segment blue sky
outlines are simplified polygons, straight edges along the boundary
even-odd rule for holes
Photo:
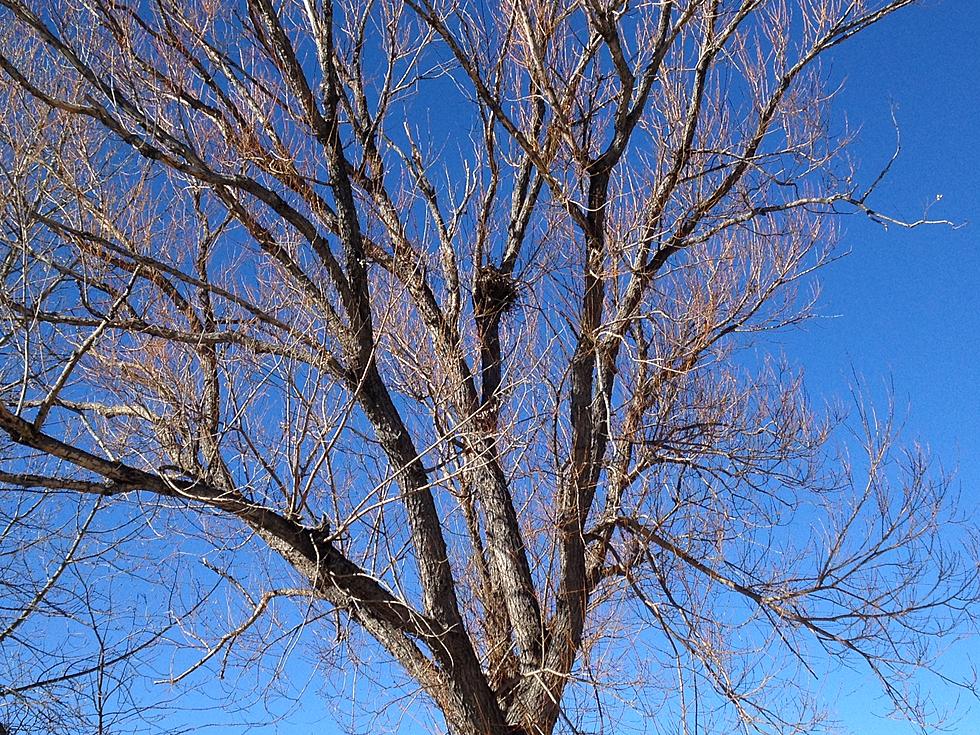
[[[958,460],[964,483],[975,485],[980,475],[970,464],[980,446],[976,416],[980,407],[980,364],[975,357],[980,344],[980,193],[976,182],[980,168],[980,55],[976,50],[976,30],[980,25],[980,10],[975,2],[931,0],[880,25],[835,53],[831,74],[847,83],[837,101],[837,112],[861,132],[853,152],[866,178],[888,161],[896,138],[889,111],[894,104],[902,138],[902,151],[887,180],[878,188],[872,206],[914,220],[940,195],[929,215],[961,223],[960,228],[924,227],[910,232],[893,226],[886,230],[860,216],[846,218],[844,243],[852,254],[822,272],[823,314],[834,316],[810,325],[792,340],[792,352],[806,365],[815,389],[836,392],[850,380],[850,365],[867,379],[893,378],[899,406],[907,400],[913,412],[909,426],[950,460]]]
[[[845,218],[843,243],[851,254],[828,267],[820,277],[822,318],[780,339],[788,355],[806,368],[810,390],[816,397],[846,397],[856,374],[879,400],[891,385],[899,417],[904,418],[906,438],[923,440],[947,469],[955,469],[964,508],[980,515],[980,293],[980,56],[975,35],[980,25],[980,4],[967,0],[930,0],[874,28],[834,54],[829,69],[832,78],[846,80],[835,106],[838,118],[861,130],[853,153],[867,181],[886,163],[894,150],[895,136],[890,110],[894,107],[902,142],[902,153],[871,203],[876,208],[914,221],[931,202],[930,216],[960,222],[960,228],[927,227],[909,231],[890,226],[887,230],[859,216]],[[899,735],[913,728],[879,717],[885,707],[870,696],[861,676],[841,675],[838,687],[849,694],[836,704],[846,730],[863,735]],[[937,689],[936,696],[962,715],[947,731],[961,735],[976,734],[980,709]],[[942,664],[963,671],[966,656],[980,654],[980,640],[973,638],[957,642]],[[833,693],[835,686],[825,681],[819,687]]]

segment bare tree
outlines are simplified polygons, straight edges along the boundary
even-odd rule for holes
[[[671,714],[671,733],[724,727],[791,732],[814,726],[821,713],[807,698],[806,672],[838,659],[863,668],[907,717],[925,717],[910,678],[977,599],[977,573],[958,531],[948,484],[919,449],[898,450],[890,423],[862,410],[850,425],[811,407],[797,369],[745,349],[811,313],[811,273],[833,255],[836,216],[844,209],[882,218],[848,168],[844,140],[829,129],[820,57],[912,0],[509,1],[490,4],[465,0],[38,2],[0,0],[2,272],[2,504],[11,514],[31,503],[61,519],[106,514],[92,558],[136,585],[170,592],[118,651],[171,650],[170,682],[216,675],[235,663],[260,664],[298,635],[340,666],[380,650],[426,695],[452,732],[547,734],[556,729],[606,728],[624,707]],[[38,577],[81,595],[107,573],[91,567],[85,575]],[[99,599],[90,630],[118,624],[118,607]],[[15,608],[11,628],[32,609],[35,586]],[[88,520],[72,527],[82,545],[91,531]]]

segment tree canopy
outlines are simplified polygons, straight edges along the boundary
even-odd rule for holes
[[[846,158],[848,137],[833,129],[821,57],[912,0],[688,0],[684,1],[202,0],[0,0],[0,319],[0,424],[4,437],[0,468],[2,701],[25,730],[167,731],[145,700],[180,708],[182,692],[237,672],[227,706],[240,702],[250,671],[268,671],[257,687],[290,689],[288,660],[300,646],[324,678],[360,666],[373,684],[360,692],[366,712],[386,701],[432,728],[472,734],[613,731],[630,710],[665,732],[813,732],[824,712],[809,695],[811,676],[831,660],[860,668],[906,717],[926,721],[912,674],[929,666],[942,637],[970,616],[979,591],[971,525],[959,525],[949,481],[918,446],[900,447],[889,417],[860,402],[850,416],[814,405],[798,367],[766,349],[766,334],[806,320],[815,301],[812,273],[834,256],[841,211],[916,227],[872,208],[877,179],[859,182]],[[61,624],[71,645],[37,634]]]

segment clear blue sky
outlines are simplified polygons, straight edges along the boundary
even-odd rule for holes
[[[781,340],[787,353],[806,368],[814,395],[845,397],[857,373],[880,398],[891,382],[899,415],[905,417],[906,437],[924,440],[947,468],[956,468],[964,505],[980,516],[980,158],[980,53],[976,34],[980,28],[980,4],[972,0],[931,0],[900,14],[839,49],[832,58],[831,77],[847,82],[835,105],[839,117],[862,131],[853,152],[867,180],[890,158],[896,140],[889,110],[894,106],[902,140],[902,153],[871,206],[914,220],[927,205],[942,195],[929,214],[962,223],[961,228],[930,227],[907,231],[892,227],[887,230],[857,215],[845,220],[844,244],[852,254],[827,268],[819,278],[824,291],[820,313],[828,316]],[[861,677],[842,676],[838,686],[853,693],[837,703],[846,730],[861,735],[900,735],[913,729],[879,717],[885,706],[871,698]],[[948,730],[957,735],[975,735],[980,729],[980,707],[952,701],[939,689],[936,696],[958,709],[961,719]],[[943,664],[962,671],[967,655],[980,660],[980,640],[974,638],[958,642]],[[837,687],[826,681],[819,688],[832,693]]]
[[[850,364],[871,381],[891,375],[899,402],[907,400],[912,410],[910,426],[944,456],[959,463],[963,483],[974,486],[980,483],[980,471],[972,464],[980,449],[977,415],[980,411],[980,362],[977,357],[980,340],[980,53],[977,49],[977,32],[980,28],[980,4],[967,0],[931,0],[903,13],[841,48],[832,59],[831,75],[847,82],[837,101],[837,112],[862,132],[853,150],[867,178],[885,163],[893,151],[895,136],[889,110],[894,104],[904,150],[871,204],[914,220],[937,195],[942,195],[929,214],[964,224],[958,230],[932,226],[911,231],[881,227],[859,216],[845,219],[845,243],[852,255],[825,270],[820,279],[824,289],[822,313],[836,318],[820,321],[789,341],[791,352],[805,364],[815,389],[838,392],[847,385]]]

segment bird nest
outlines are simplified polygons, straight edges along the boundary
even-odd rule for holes
[[[518,282],[509,274],[504,272],[492,265],[486,265],[479,268],[476,276],[474,294],[473,298],[476,315],[481,318],[487,318],[499,316],[512,310],[516,305],[519,293]]]

